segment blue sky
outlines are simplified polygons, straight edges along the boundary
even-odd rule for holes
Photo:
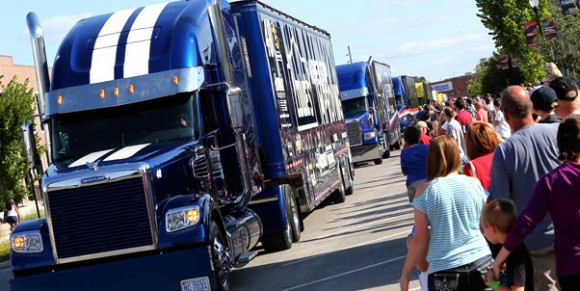
[[[475,1],[463,0],[365,0],[349,1],[327,0],[266,0],[265,3],[308,23],[326,30],[331,34],[336,64],[348,63],[347,49],[350,45],[353,61],[365,61],[372,55],[374,59],[390,64],[393,75],[413,75],[426,77],[428,81],[434,82],[473,71],[481,58],[488,58],[494,50],[493,41],[477,16]],[[50,67],[60,42],[68,30],[80,19],[113,11],[163,2],[163,0],[125,0],[75,1],[69,0],[47,1],[20,0],[7,2],[0,11],[0,24],[4,27],[0,47],[0,55],[13,56],[15,64],[32,65],[32,54],[29,36],[26,25],[27,12],[34,11],[40,20],[45,36],[48,58]]]

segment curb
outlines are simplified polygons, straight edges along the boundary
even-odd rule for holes
[[[0,269],[5,269],[10,267],[10,261],[8,260],[9,261],[0,262]]]

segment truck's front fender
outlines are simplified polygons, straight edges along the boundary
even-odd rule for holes
[[[55,264],[55,261],[52,250],[52,246],[49,234],[48,224],[45,218],[24,222],[16,226],[16,227],[11,235],[11,241],[15,237],[25,233],[31,233],[36,232],[40,233],[43,247],[42,251],[38,253],[20,253],[16,252],[11,249],[11,265],[14,272],[30,269],[32,269],[50,266]]]
[[[164,249],[195,244],[204,244],[208,242],[209,238],[209,227],[214,214],[217,207],[209,194],[189,194],[187,195],[180,195],[169,198],[161,203],[158,212],[158,249]],[[199,206],[200,214],[199,222],[193,226],[180,230],[169,233],[166,229],[166,215],[169,211],[190,206]]]

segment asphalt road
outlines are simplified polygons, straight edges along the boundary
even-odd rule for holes
[[[323,205],[305,218],[305,228],[300,242],[294,244],[290,250],[273,253],[266,253],[261,250],[257,257],[244,266],[235,269],[231,275],[232,290],[398,290],[398,280],[406,256],[405,238],[410,232],[413,222],[412,209],[408,202],[405,185],[405,177],[401,174],[399,162],[399,151],[395,151],[380,165],[368,164],[356,168],[354,195],[347,196],[346,203]],[[10,268],[0,269],[0,290],[8,290],[8,281],[11,276]],[[413,280],[410,286],[411,290],[419,290],[418,280]]]
[[[406,194],[405,177],[401,174],[398,150],[380,165],[370,164],[355,168],[355,191],[343,204],[330,204],[316,210],[305,218],[305,229],[300,242],[294,244],[290,250],[274,253],[265,253],[261,251],[257,257],[245,266],[232,272],[232,290],[399,290],[398,281],[406,254],[405,240],[413,225],[413,213]],[[410,289],[419,290],[418,280],[411,281]]]

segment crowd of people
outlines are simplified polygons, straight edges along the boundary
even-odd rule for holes
[[[406,175],[409,200],[414,208],[415,225],[408,239],[408,254],[400,279],[401,290],[408,290],[408,284],[415,267],[420,272],[421,290],[580,290],[580,173],[580,100],[578,87],[574,81],[566,77],[553,77],[542,86],[531,89],[521,86],[509,86],[496,98],[491,94],[474,98],[457,98],[441,104],[425,105],[415,125],[408,128],[403,134],[406,144],[400,155],[402,172]]]

